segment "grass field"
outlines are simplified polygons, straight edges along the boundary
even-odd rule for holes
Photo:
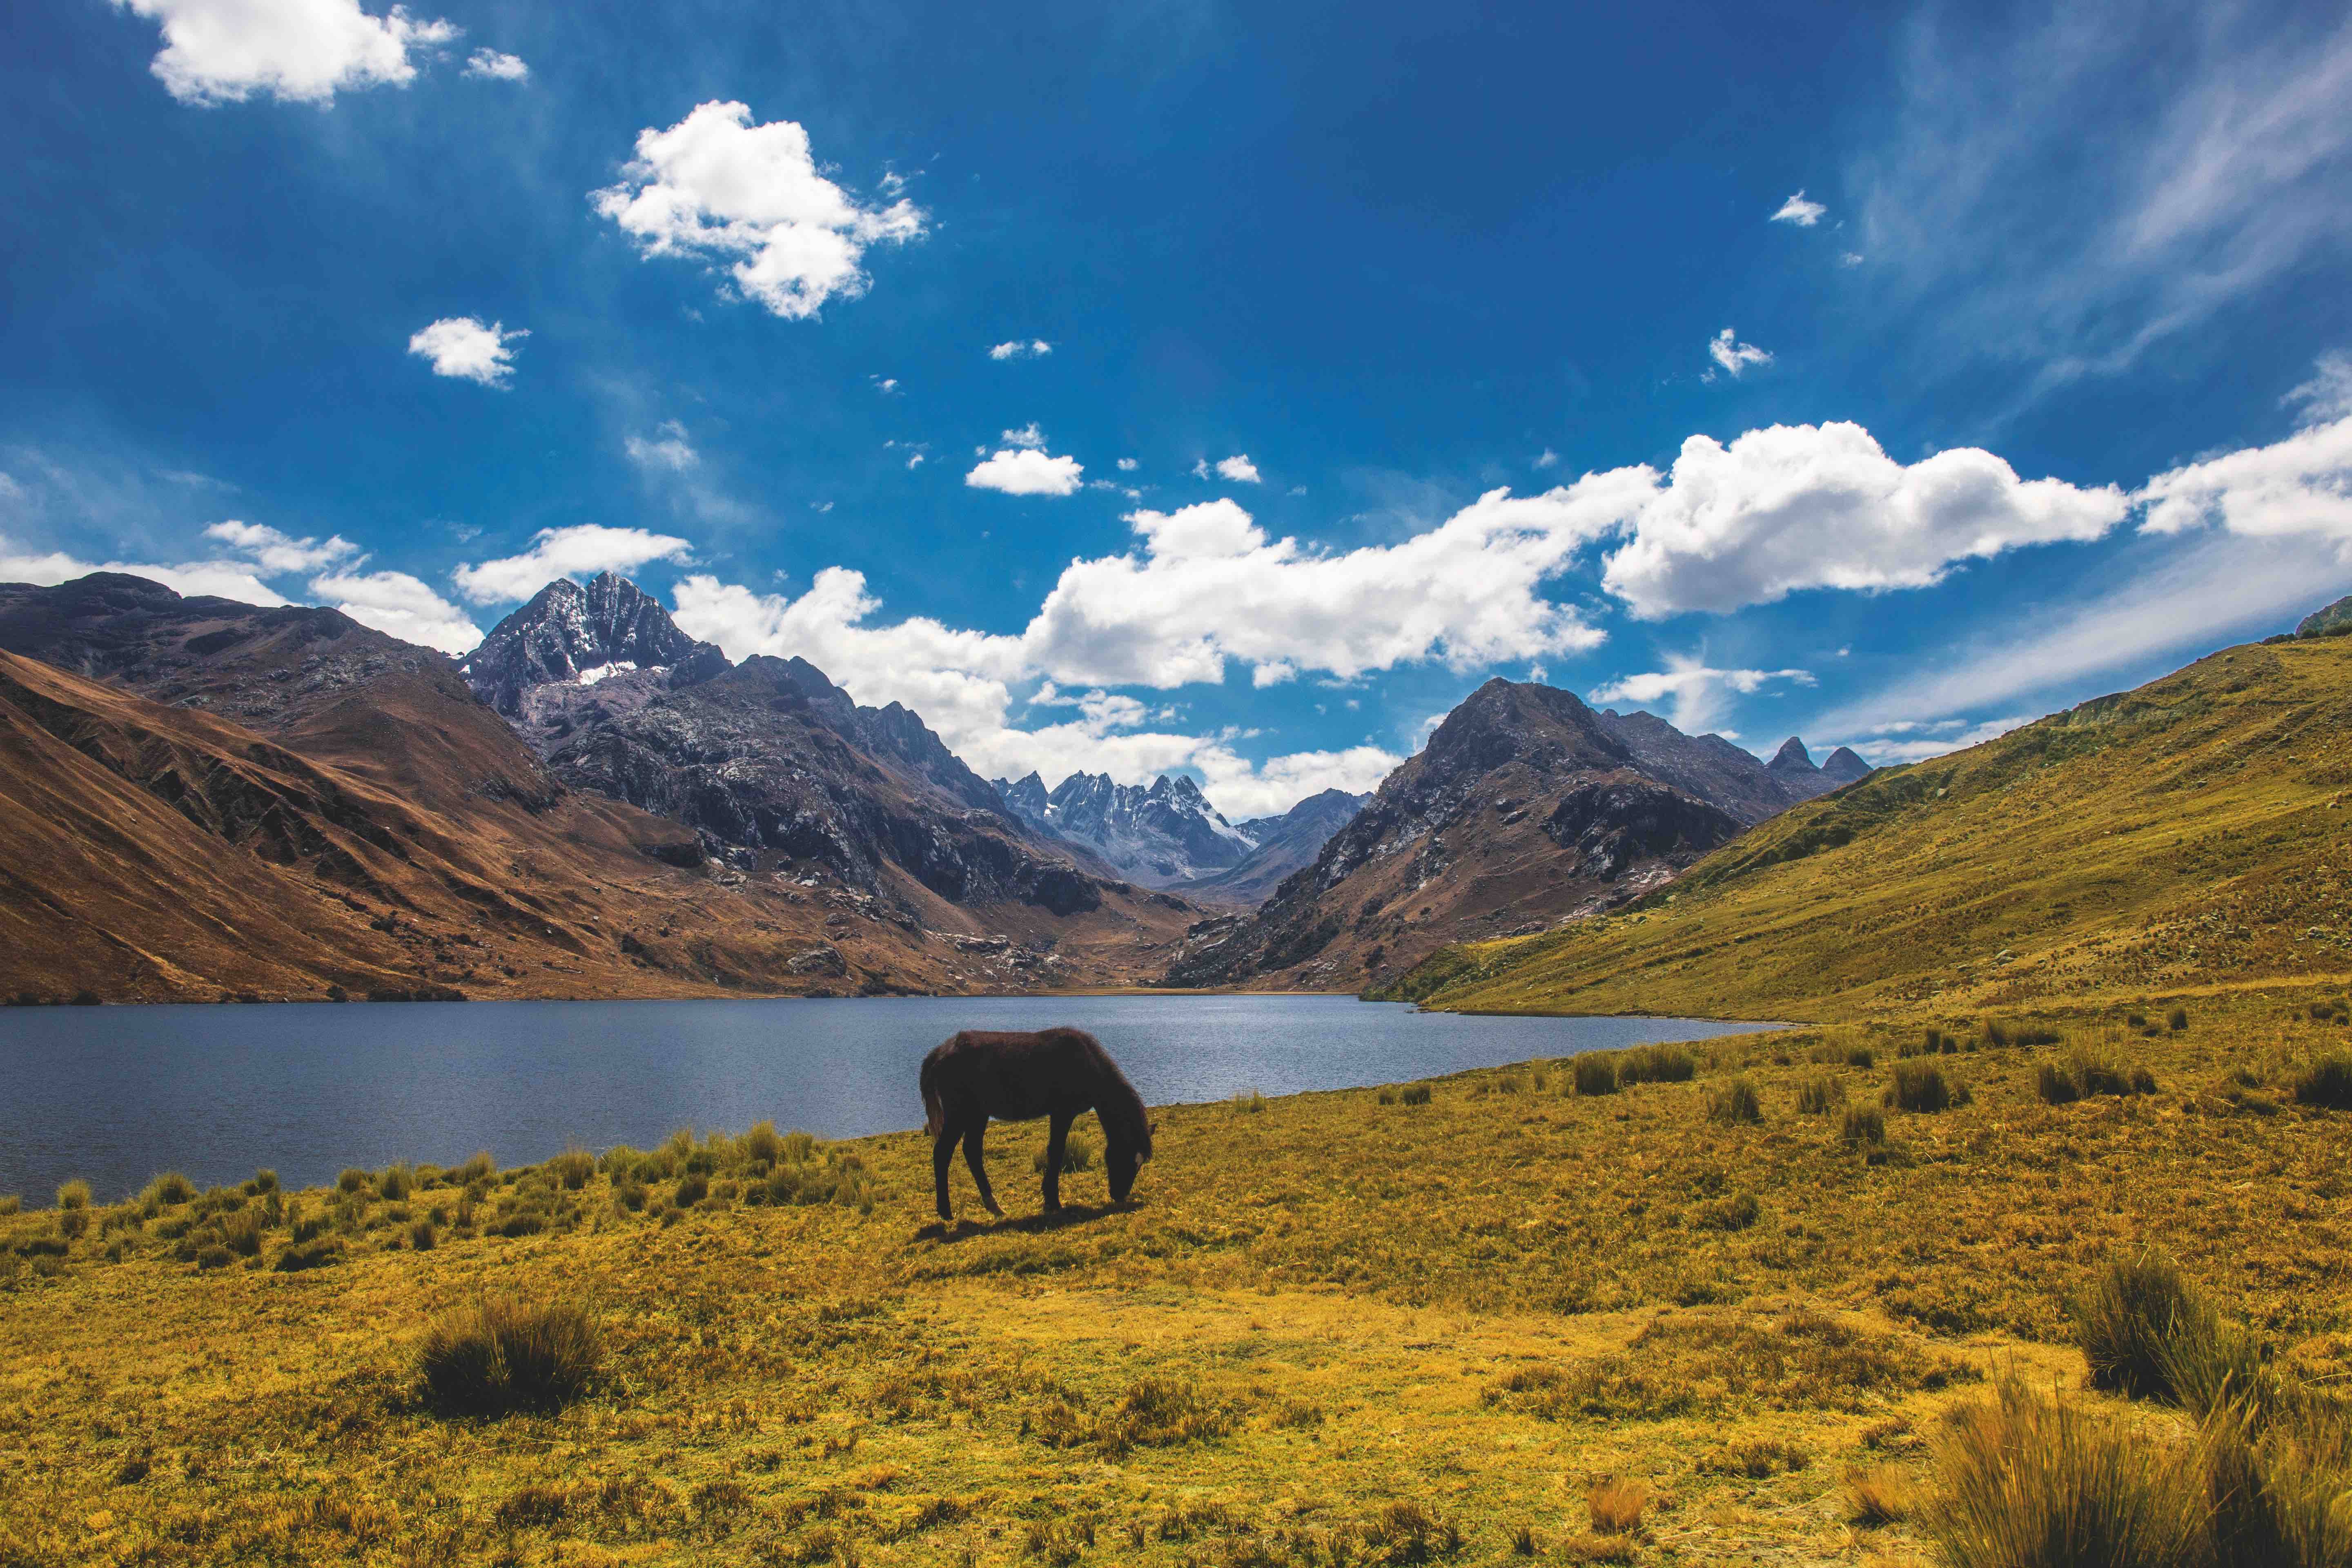
[[[2352,638],[2228,648],[2129,693],[2098,700],[1950,756],[1880,774],[1771,819],[1698,863],[1679,881],[1614,916],[1542,934],[1444,949],[1390,987],[1389,995],[1469,1011],[1673,1013],[1811,1019],[1937,1016],[2172,993],[2210,994],[2245,986],[2352,973]]]
[[[1723,1039],[1676,1051],[1612,1059],[1613,1093],[1550,1063],[1376,1090],[1167,1109],[1133,1209],[1035,1216],[1039,1126],[998,1129],[992,1166],[1013,1219],[941,1231],[929,1222],[929,1152],[911,1135],[822,1148],[765,1133],[506,1171],[350,1173],[345,1191],[183,1195],[162,1184],[148,1205],[25,1211],[0,1225],[0,1564],[256,1562],[429,1563],[1773,1562],[1900,1563],[1921,1556],[1930,1453],[2004,1369],[2042,1388],[2084,1383],[2063,1303],[2106,1260],[2157,1238],[2291,1370],[2316,1380],[2352,1376],[2347,1114],[2297,1100],[2350,1035],[2339,995],[2302,987],[2192,1001],[2178,1030],[2163,997],[1994,1020],[1946,1018],[1932,1053],[1923,1026],[1846,1024]],[[571,1403],[498,1415],[456,1414],[418,1374],[427,1327],[478,1300],[584,1305],[602,1340],[594,1378]],[[1103,1201],[1098,1167],[1065,1178],[1080,1204]],[[2134,1405],[2127,1418],[2158,1434],[2180,1416]]]

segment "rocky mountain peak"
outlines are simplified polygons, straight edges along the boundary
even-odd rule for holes
[[[1822,776],[1839,787],[1853,783],[1869,775],[1874,769],[1849,747],[1840,746],[1824,760],[1819,770]]]
[[[536,687],[570,681],[593,682],[620,672],[670,670],[672,685],[688,684],[730,668],[721,650],[686,635],[659,604],[627,579],[608,571],[583,586],[564,577],[549,583],[524,605],[504,618],[459,668],[477,695],[510,719],[520,715],[524,694]]]
[[[1784,742],[1766,766],[1774,773],[1809,775],[1818,771],[1801,738],[1792,735]]]

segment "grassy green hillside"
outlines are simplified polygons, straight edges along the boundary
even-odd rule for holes
[[[1960,753],[1883,773],[1769,821],[1702,861],[1673,887],[1619,916],[1537,936],[1447,948],[1381,994],[1474,1011],[1672,1012],[1811,1019],[1967,1012],[2042,1003],[2210,993],[2272,979],[2335,976],[2352,970],[2352,864],[2346,854],[2352,837],[2352,641],[2334,640],[2230,648],[2130,693],[2097,700]]]
[[[929,1152],[911,1135],[819,1149],[788,1140],[713,1139],[520,1170],[352,1172],[340,1192],[152,1192],[151,1201],[0,1216],[0,1563],[1211,1563],[1226,1565],[1557,1562],[1903,1562],[1916,1549],[1932,1442],[2001,1368],[2079,1384],[2063,1300],[2105,1260],[2159,1236],[2284,1367],[2322,1379],[2352,1373],[2343,1115],[2296,1100],[2298,1076],[2345,1041],[2340,997],[2314,1017],[2310,994],[2233,996],[2146,1037],[2122,1013],[2069,1023],[2066,1046],[1996,1046],[1979,1032],[1929,1058],[1923,1032],[1848,1025],[1738,1037],[1618,1061],[1614,1092],[1561,1063],[1472,1074],[1423,1087],[1166,1109],[1135,1209],[1035,1219],[1037,1127],[998,1130],[994,1168],[1013,1220],[941,1232],[929,1222]],[[483,1298],[583,1307],[602,1347],[576,1399],[499,1415],[448,1404],[419,1373],[430,1326]],[[2146,1089],[2050,1104],[2038,1085],[2080,1049]],[[1948,1110],[1881,1107],[1895,1078],[1933,1068]],[[1068,1178],[1074,1202],[1101,1202],[1098,1170]]]

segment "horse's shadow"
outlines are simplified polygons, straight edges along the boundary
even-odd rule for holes
[[[982,1221],[961,1218],[950,1223],[934,1221],[915,1232],[917,1240],[930,1240],[945,1246],[990,1236],[1045,1234],[1131,1210],[1137,1205],[1131,1201],[1095,1205],[1066,1204],[1056,1212],[1043,1212],[1024,1216]]]

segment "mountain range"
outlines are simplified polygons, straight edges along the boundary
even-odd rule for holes
[[[103,573],[54,587],[0,584],[0,814],[16,826],[0,855],[16,942],[0,988],[122,999],[241,994],[657,994],[992,990],[1132,984],[1351,989],[1382,982],[1451,941],[1549,927],[1643,895],[1755,824],[1870,772],[1843,748],[1817,768],[1794,737],[1767,763],[1718,736],[1688,737],[1652,714],[1593,710],[1564,690],[1494,680],[1469,698],[1372,796],[1325,790],[1280,816],[1231,822],[1184,776],[1129,786],[1103,774],[984,781],[904,706],[864,707],[803,658],[729,659],[622,576],[549,583],[460,662],[366,628],[334,611],[187,598],[143,579]]]
[[[1871,770],[1843,747],[1820,769],[1795,737],[1768,764],[1717,735],[1689,737],[1651,714],[1594,710],[1568,691],[1496,679],[1480,687],[1435,729],[1423,751],[1395,770],[1368,804],[1252,914],[1214,916],[1192,928],[1167,977],[1171,985],[1246,985],[1349,992],[1381,984],[1449,942],[1539,931],[1610,909],[1664,885],[1701,857],[1759,822]]]
[[[1209,803],[1196,784],[1187,777],[1160,774],[1150,786],[1117,784],[1108,774],[1073,773],[1049,793],[1034,772],[1016,782],[993,780],[992,788],[1006,808],[1041,835],[1079,847],[1139,884],[1249,903],[1314,857],[1323,843],[1370,797],[1329,789],[1299,803],[1285,815],[1231,823]]]

